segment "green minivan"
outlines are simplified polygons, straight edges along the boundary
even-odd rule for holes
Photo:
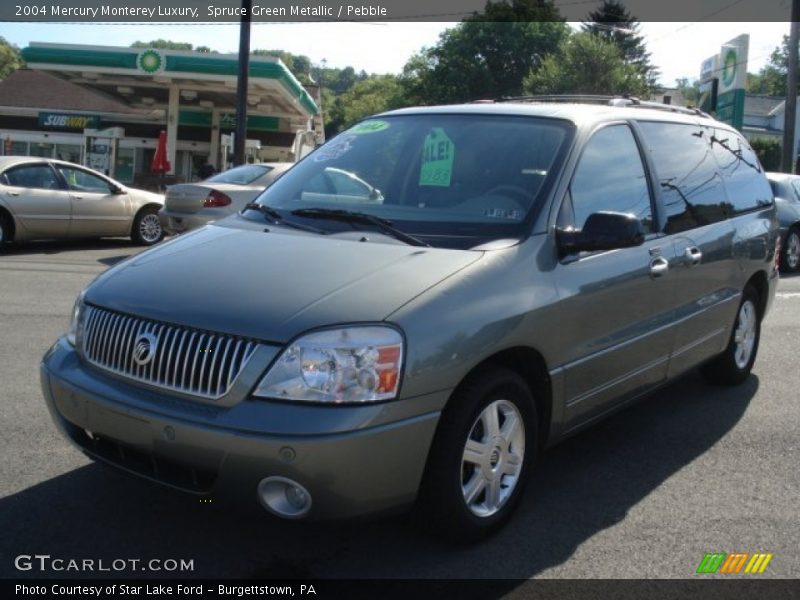
[[[733,385],[747,378],[756,357],[761,322],[775,294],[779,240],[773,195],[756,155],[738,131],[697,111],[620,99],[600,104],[518,101],[404,109],[365,119],[312,152],[239,213],[134,256],[103,273],[77,299],[70,331],[46,353],[41,368],[42,390],[57,426],[87,455],[143,477],[202,496],[241,498],[285,519],[345,518],[391,512],[417,504],[437,527],[457,538],[474,540],[493,532],[512,515],[539,452],[698,365],[712,381]]]

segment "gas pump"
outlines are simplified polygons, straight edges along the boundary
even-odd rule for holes
[[[260,140],[245,139],[245,159],[247,163],[256,163],[261,162],[260,156],[261,144]]]
[[[231,160],[234,146],[234,133],[229,134],[222,134],[220,137],[220,142],[223,170],[233,167]],[[261,146],[261,141],[257,140],[245,139],[245,163],[257,163],[261,162],[260,154]]]
[[[220,134],[220,144],[221,158],[220,163],[221,167],[221,171],[227,170],[231,166],[231,162],[230,158],[232,154],[234,145],[234,133],[229,134]]]
[[[316,148],[320,144],[314,131],[310,130],[298,130],[295,135],[295,139],[292,148],[292,152],[294,155],[294,161],[297,162]]]
[[[120,139],[124,137],[124,129],[120,127],[114,127],[101,130],[91,129],[84,129],[84,165],[114,178],[117,153]]]

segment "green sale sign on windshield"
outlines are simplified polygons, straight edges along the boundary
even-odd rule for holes
[[[426,137],[424,142],[419,184],[423,186],[437,186],[450,187],[455,153],[455,146],[442,128],[432,128],[430,132]]]

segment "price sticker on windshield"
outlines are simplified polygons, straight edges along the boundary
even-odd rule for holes
[[[420,186],[431,186],[450,187],[455,153],[455,146],[442,128],[432,128],[424,141],[419,183]]]

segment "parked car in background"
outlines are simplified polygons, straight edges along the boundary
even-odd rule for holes
[[[800,176],[774,172],[768,172],[767,177],[774,193],[780,229],[782,244],[780,263],[781,270],[786,273],[797,272],[800,268]]]
[[[136,244],[151,245],[161,240],[164,234],[158,218],[158,211],[163,205],[163,196],[153,193],[128,187],[100,173],[77,164],[44,158],[21,156],[0,156],[0,249],[5,243],[38,239],[130,236]]]
[[[252,201],[294,163],[258,163],[239,166],[222,172],[200,182],[172,185],[167,188],[164,207],[159,214],[162,226],[168,233],[180,233],[200,227],[239,211],[248,203]]]
[[[758,352],[761,321],[772,303],[777,285],[778,229],[772,192],[754,151],[736,130],[699,112],[671,107],[654,110],[621,98],[617,106],[513,102],[405,109],[371,117],[332,139],[286,173],[240,213],[112,267],[89,285],[76,301],[71,328],[45,355],[41,369],[42,391],[60,431],[87,455],[148,479],[201,495],[255,502],[282,519],[346,518],[397,510],[417,502],[433,526],[456,538],[475,540],[497,530],[514,512],[539,452],[698,366],[713,383],[733,385],[747,380]],[[351,194],[325,186],[346,173]],[[699,411],[685,426],[702,428],[705,415]]]

